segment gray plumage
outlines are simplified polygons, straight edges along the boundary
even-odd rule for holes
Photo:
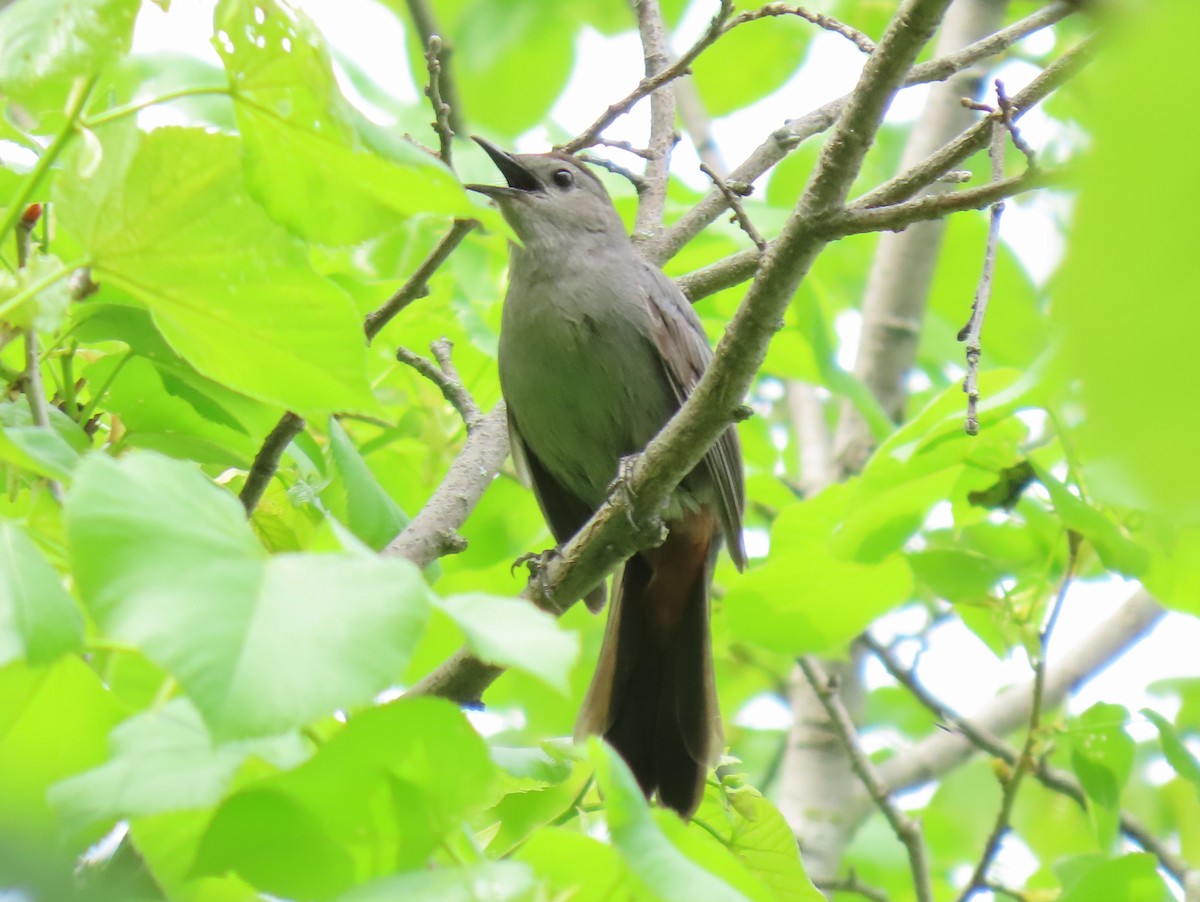
[[[503,310],[499,355],[500,384],[508,406],[514,455],[529,479],[556,541],[568,540],[604,501],[622,458],[642,450],[690,394],[712,356],[699,319],[677,287],[663,273],[638,257],[601,182],[574,158],[562,154],[510,155],[477,138],[504,175],[508,186],[468,186],[494,198],[521,241],[512,251],[509,287]],[[617,579],[601,657],[579,721],[579,732],[604,735],[625,758],[645,792],[687,816],[699,802],[707,768],[722,749],[708,633],[708,599],[711,569],[722,535],[739,570],[746,562],[741,532],[743,485],[740,449],[732,426],[681,484],[667,510],[668,537],[662,546],[633,556]]]

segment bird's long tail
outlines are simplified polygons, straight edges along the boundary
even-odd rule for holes
[[[598,664],[581,712],[576,733],[603,735],[630,767],[648,799],[656,793],[660,802],[688,818],[700,804],[708,769],[722,749],[721,726],[714,679],[709,626],[709,596],[712,567],[720,542],[714,515],[702,509],[671,523],[667,540],[660,547],[637,554],[627,562],[617,582]]]

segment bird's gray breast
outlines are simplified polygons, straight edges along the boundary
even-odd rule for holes
[[[677,402],[667,381],[652,336],[652,326],[635,267],[622,266],[624,257],[609,258],[601,254],[547,267],[515,259],[503,316],[498,358],[502,390],[523,441],[553,477],[589,505],[599,506],[616,472],[619,458],[642,449],[676,409]]]

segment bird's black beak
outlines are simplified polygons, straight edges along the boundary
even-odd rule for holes
[[[483,138],[472,135],[473,140],[480,145],[489,156],[506,179],[507,186],[497,186],[477,184],[466,184],[466,188],[492,197],[512,195],[541,190],[541,186],[532,172],[515,157]]]

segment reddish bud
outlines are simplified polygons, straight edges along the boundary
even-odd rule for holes
[[[43,211],[43,205],[40,203],[33,203],[26,208],[21,217],[21,222],[27,226],[31,226],[37,223],[41,216]]]

